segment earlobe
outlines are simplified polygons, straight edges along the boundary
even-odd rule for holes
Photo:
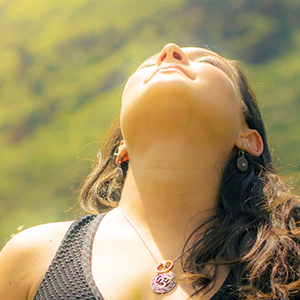
[[[235,146],[254,156],[258,157],[262,154],[264,147],[263,141],[261,135],[259,134],[257,130],[246,128],[243,132],[241,136],[236,140]]]

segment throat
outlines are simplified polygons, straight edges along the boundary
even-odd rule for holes
[[[194,169],[160,169],[134,170],[131,168],[128,173],[123,190],[120,203],[121,207],[133,217],[136,221],[150,226],[155,224],[160,228],[160,232],[172,230],[174,232],[180,232],[187,227],[188,223],[193,222],[192,220],[196,218],[196,223],[211,214],[218,205],[218,181],[216,176],[202,170]]]
[[[191,184],[196,186],[196,188],[180,183],[180,179],[175,185],[166,180],[163,184],[160,178],[155,180],[153,176],[147,180],[144,179],[145,185],[140,185],[136,180],[133,172],[129,170],[123,191],[120,203],[120,207],[127,218],[125,226],[134,233],[137,238],[144,241],[147,246],[156,257],[156,265],[165,260],[169,260],[174,261],[182,252],[185,244],[190,235],[213,214],[217,205],[216,200],[216,188],[210,190],[207,186],[201,184],[197,185],[195,181]],[[191,246],[195,241],[196,235],[190,241],[187,247]],[[157,280],[162,280],[161,275]],[[188,177],[185,173],[183,177]],[[125,220],[124,216],[119,215]],[[172,280],[168,277],[167,280]]]
[[[120,202],[120,207],[126,215],[133,222],[135,228],[141,235],[153,253],[160,257],[157,264],[164,260],[174,260],[182,251],[187,240],[193,232],[213,214],[215,213],[215,209],[218,205],[218,193],[219,179],[217,168],[211,167],[216,165],[216,159],[217,155],[212,155],[208,158],[200,163],[194,161],[195,155],[187,156],[183,149],[174,151],[169,155],[158,154],[157,148],[152,148],[153,151],[148,152],[140,157],[137,153],[130,158],[130,165],[124,185]],[[172,155],[179,157],[181,153],[183,158],[176,161],[172,159]],[[137,234],[129,224],[130,230]],[[195,240],[190,240],[189,247]],[[128,223],[123,225],[128,227]]]

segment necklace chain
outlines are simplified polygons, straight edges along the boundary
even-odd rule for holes
[[[138,235],[142,241],[144,245],[153,258],[158,265],[161,261],[150,249],[144,239],[138,231],[131,220],[129,218],[124,212],[119,205],[119,208],[122,214],[129,223],[133,228]],[[196,241],[196,242],[189,246],[184,252],[179,255],[173,260],[171,261],[174,263],[183,255],[193,247],[198,241]]]

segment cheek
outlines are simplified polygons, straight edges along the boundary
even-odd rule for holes
[[[242,111],[238,93],[237,93],[233,84],[227,77],[228,76],[219,72],[213,73],[205,73],[206,77],[199,78],[196,83],[196,87],[195,94],[197,98],[198,106],[198,115],[200,115],[206,123],[214,132],[214,134],[223,135],[234,133],[241,124],[242,116]]]
[[[146,78],[150,76],[151,72],[151,67],[141,70],[137,71],[131,75],[127,82],[126,82],[122,95],[122,107],[130,102],[133,102],[140,95],[144,88],[144,83]]]
[[[205,106],[207,111],[212,111],[219,115],[224,115],[224,118],[228,114],[233,117],[239,115],[241,111],[240,104],[237,95],[233,89],[230,83],[226,82],[214,82],[213,85],[203,83],[199,86],[197,98],[198,98],[200,106],[204,108]]]
[[[127,104],[126,103],[129,101],[130,98],[129,95],[134,95],[134,91],[137,87],[135,83],[135,80],[136,82],[138,78],[135,78],[135,76],[131,76],[128,80],[123,90],[122,97],[122,106]]]

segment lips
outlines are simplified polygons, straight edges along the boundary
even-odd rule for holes
[[[174,69],[178,70],[184,74],[191,79],[193,79],[192,78],[187,70],[183,67],[179,65],[175,64],[163,64],[155,70],[155,72],[144,82],[146,83],[158,72],[162,70]]]

